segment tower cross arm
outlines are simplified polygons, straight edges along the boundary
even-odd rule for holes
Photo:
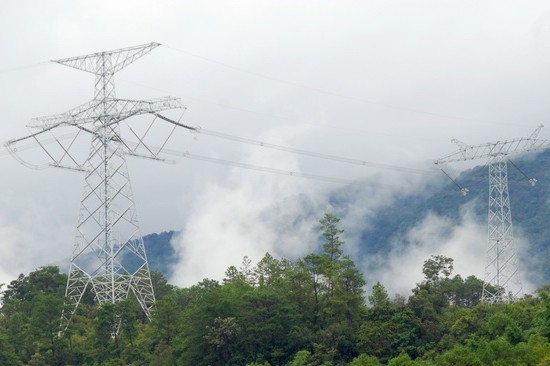
[[[174,97],[164,97],[155,99],[143,100],[117,99],[117,110],[123,114],[142,114],[149,113],[154,114],[162,111],[176,109],[183,109],[184,106],[180,98]]]
[[[180,98],[172,97],[163,97],[147,100],[115,99],[108,100],[105,104],[101,101],[93,100],[61,114],[35,118],[27,126],[34,129],[49,129],[64,125],[82,125],[106,119],[110,121],[120,121],[135,115],[150,113],[156,113],[167,110],[184,108]],[[106,110],[105,105],[108,107]]]
[[[452,142],[458,145],[459,150],[434,161],[434,164],[440,164],[461,161],[482,159],[486,159],[490,161],[498,157],[534,151],[543,150],[550,147],[550,140],[537,138],[539,132],[543,125],[540,125],[530,136],[522,138],[518,138],[502,141],[498,141],[494,143],[486,143],[475,145],[468,145],[453,138]]]
[[[54,60],[51,61],[53,62],[91,73],[96,74],[107,72],[113,74],[121,70],[157,47],[161,45],[160,43],[152,42],[146,44],[130,47],[96,53],[80,56]],[[106,65],[104,62],[107,57],[110,62]]]

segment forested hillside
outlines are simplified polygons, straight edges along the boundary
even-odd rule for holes
[[[94,305],[91,295],[80,307],[68,331],[59,337],[59,326],[66,276],[53,266],[42,267],[13,281],[3,289],[0,317],[0,365],[162,365],[309,366],[434,365],[550,365],[550,295],[545,288],[512,304],[480,304],[482,282],[473,276],[462,278],[453,274],[453,259],[435,254],[425,260],[423,268],[424,280],[415,286],[408,297],[390,298],[382,283],[370,284],[373,293],[365,300],[363,276],[350,258],[343,254],[345,248],[338,218],[327,213],[320,221],[321,240],[317,251],[295,260],[274,257],[268,253],[256,264],[245,257],[240,265],[229,267],[222,282],[206,279],[188,288],[170,286],[162,274],[154,273],[153,279],[157,300],[152,321],[148,322],[133,299],[116,304]],[[119,332],[112,337],[112,331],[117,328]]]
[[[454,177],[460,186],[470,189],[468,195],[463,196],[455,185],[448,179],[445,184],[428,186],[425,191],[399,195],[388,205],[377,210],[374,215],[366,218],[361,233],[358,256],[354,259],[359,262],[366,256],[374,254],[386,256],[390,254],[392,240],[403,235],[422,221],[429,212],[450,218],[458,223],[462,206],[472,202],[476,218],[482,226],[487,225],[488,187],[488,170],[486,166],[479,166],[464,172],[459,177]],[[541,274],[536,278],[530,279],[539,286],[550,282],[550,247],[550,182],[550,150],[537,154],[531,154],[515,160],[508,167],[510,199],[515,232],[526,238],[528,243],[527,250],[519,255],[530,258],[531,271]],[[171,266],[175,261],[174,251],[169,242],[175,233],[172,231],[159,234],[153,234],[143,237],[152,268],[170,277],[171,273]],[[345,194],[334,193],[330,200],[335,210],[345,215],[346,211],[358,197],[348,194],[345,188]],[[531,186],[527,177],[539,180],[535,186]],[[482,248],[486,243],[479,243]]]
[[[459,224],[461,206],[471,203],[478,222],[483,226],[487,226],[488,194],[488,166],[479,166],[464,172],[455,178],[460,186],[468,189],[469,193],[465,197],[450,179],[444,186],[428,186],[427,190],[413,194],[397,196],[393,204],[377,211],[374,220],[365,226],[362,236],[360,257],[371,254],[389,254],[392,239],[403,235],[422,221],[429,212],[450,218]],[[527,239],[527,247],[524,252],[519,253],[520,258],[530,258],[529,264],[533,272],[539,272],[539,277],[531,280],[540,285],[550,282],[550,269],[547,264],[550,260],[550,183],[550,149],[540,153],[526,155],[513,161],[508,164],[509,193],[514,233]],[[528,178],[538,179],[536,185],[532,186]],[[346,201],[339,204],[345,207]],[[532,258],[539,258],[534,262]]]
[[[149,266],[153,270],[161,273],[168,278],[172,275],[172,267],[177,261],[176,254],[171,244],[171,240],[177,232],[172,231],[150,234],[143,237],[144,244],[148,258]]]

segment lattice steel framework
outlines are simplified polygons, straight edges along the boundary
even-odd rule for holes
[[[162,149],[150,147],[145,141],[153,126],[153,122],[142,134],[129,127],[138,142],[131,144],[121,136],[119,123],[131,117],[146,114],[162,117],[159,113],[166,110],[184,108],[179,98],[167,97],[149,100],[117,99],[115,93],[114,74],[160,45],[156,42],[148,44],[52,61],[95,75],[95,91],[93,100],[62,114],[36,118],[28,126],[38,131],[28,136],[7,142],[7,147],[16,152],[16,143],[29,139],[35,139],[51,159],[50,166],[81,170],[85,173],[84,187],[66,291],[66,295],[71,301],[66,303],[62,317],[62,331],[65,331],[86,292],[90,290],[98,303],[117,303],[127,298],[130,292],[134,294],[147,317],[151,318],[151,308],[155,302],[148,262],[139,227],[125,156],[129,154],[160,160],[159,155]],[[57,156],[50,152],[49,147],[38,139],[42,134],[67,126],[77,128],[78,134],[85,133],[91,135],[91,147],[86,159],[81,163],[74,157],[75,139],[65,142],[55,137],[56,147],[62,146]],[[174,129],[181,124],[169,119],[161,119],[174,125],[166,140],[170,137]],[[144,150],[145,154],[137,153]]]
[[[523,292],[521,280],[518,268],[518,255],[514,243],[508,183],[507,163],[509,155],[545,149],[550,146],[550,141],[536,138],[543,126],[541,125],[528,137],[470,146],[455,139],[451,140],[459,146],[459,151],[444,157],[435,161],[435,164],[482,159],[486,159],[489,170],[488,232],[488,237],[482,301],[492,303],[508,303],[519,297]],[[530,182],[533,186],[537,181],[530,178]]]

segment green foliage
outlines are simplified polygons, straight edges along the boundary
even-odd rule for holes
[[[246,256],[239,266],[230,266],[222,283],[207,279],[187,288],[172,287],[160,273],[153,273],[153,282],[158,296],[151,323],[144,317],[135,299],[99,306],[89,299],[81,304],[68,331],[61,339],[58,332],[66,278],[55,266],[42,267],[11,282],[3,293],[0,311],[0,365],[105,365],[276,366],[475,365],[550,365],[550,296],[546,289],[511,304],[480,304],[482,282],[473,276],[466,277],[452,276],[452,258],[435,255],[427,259],[423,268],[425,279],[413,289],[408,299],[401,297],[391,300],[382,283],[375,283],[368,298],[370,306],[366,307],[363,289],[365,284],[362,274],[346,254],[338,218],[327,213],[320,222],[321,234],[319,250],[295,260],[279,259],[267,253],[256,265]]]
[[[298,351],[293,359],[289,364],[289,366],[310,366],[311,354],[309,351],[305,350],[300,350],[302,351]]]
[[[372,288],[372,294],[368,298],[371,305],[376,308],[382,308],[382,309],[390,307],[390,301],[389,296],[386,290],[383,285],[378,282]]]
[[[415,362],[411,359],[409,355],[408,355],[404,353],[396,357],[391,359],[388,363],[388,366],[414,366]]]
[[[13,366],[20,365],[19,358],[13,346],[9,341],[8,336],[5,334],[0,333],[0,365]]]
[[[216,317],[213,321],[212,325],[206,327],[206,334],[203,338],[211,348],[211,352],[215,353],[221,364],[226,364],[231,359],[232,353],[232,349],[242,330],[242,329],[235,317]]]
[[[416,346],[421,336],[421,320],[407,307],[393,304],[387,308],[375,308],[369,309],[366,319],[361,326],[357,335],[357,346],[360,352],[378,357],[381,360],[385,362],[403,352],[415,353]]]
[[[426,282],[433,284],[440,281],[443,278],[448,278],[451,274],[453,270],[453,259],[451,258],[440,255],[432,255],[429,259],[424,262],[422,271],[425,276]]]
[[[365,354],[361,354],[361,355],[353,359],[348,365],[349,366],[380,366],[381,364],[376,357],[370,356]]]
[[[25,305],[32,301],[35,296],[42,294],[50,294],[59,296],[63,296],[67,279],[66,275],[59,273],[59,268],[56,266],[43,266],[30,273],[27,277],[22,274],[17,279],[11,282],[3,293],[2,300],[5,303],[20,301],[22,301],[21,305]]]

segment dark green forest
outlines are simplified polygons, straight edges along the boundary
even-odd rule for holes
[[[329,213],[321,219],[318,250],[296,260],[278,259],[268,253],[256,264],[245,257],[240,265],[228,267],[222,282],[206,279],[188,288],[171,286],[160,272],[152,274],[157,300],[152,321],[148,321],[133,298],[116,304],[95,305],[91,294],[80,306],[68,330],[61,337],[59,327],[67,276],[54,266],[45,266],[19,277],[3,287],[0,317],[0,365],[178,365],[201,366],[229,365],[252,366],[306,366],[425,365],[550,365],[550,296],[547,286],[510,304],[481,304],[482,281],[474,276],[464,278],[453,274],[453,259],[439,255],[426,258],[422,270],[425,279],[411,290],[410,296],[390,298],[382,283],[369,284],[370,295],[366,296],[363,275],[346,254],[339,219]],[[113,326],[120,330],[113,336]]]

